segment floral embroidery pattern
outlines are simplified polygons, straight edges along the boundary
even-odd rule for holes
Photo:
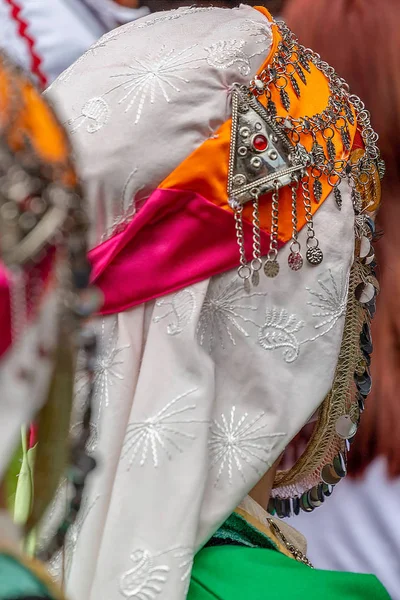
[[[270,49],[272,42],[272,35],[269,24],[262,23],[251,20],[247,20],[239,26],[240,31],[250,32],[250,35],[258,37],[256,42],[259,46],[256,52],[250,54],[245,51],[246,41],[243,39],[232,39],[219,41],[206,48],[208,55],[207,61],[210,66],[219,69],[226,69],[236,64],[240,73],[245,77],[250,75],[251,71],[251,59],[258,55],[265,53]]]
[[[181,582],[187,582],[187,588],[188,590],[193,559],[193,554],[192,550],[184,547],[177,547],[163,552],[153,554],[146,549],[138,549],[133,552],[130,558],[134,566],[121,576],[120,588],[121,592],[124,597],[140,600],[153,600],[162,593],[168,580],[171,569],[175,567],[174,563],[177,562],[177,567],[182,571]]]
[[[101,97],[96,97],[88,100],[81,109],[81,115],[74,119],[68,121],[67,123],[70,128],[70,132],[74,133],[84,125],[88,133],[95,133],[104,127],[108,122],[110,114],[110,110],[106,101]]]
[[[235,471],[239,473],[243,481],[246,481],[245,467],[250,468],[260,476],[265,472],[270,465],[269,461],[271,450],[275,440],[286,435],[282,433],[269,433],[267,424],[262,422],[266,413],[262,412],[252,419],[245,412],[240,418],[236,414],[236,409],[234,405],[228,417],[222,414],[220,421],[214,420],[211,427],[209,446],[211,463],[210,468],[218,467],[215,485],[217,485],[223,474],[227,472],[229,484],[232,485]],[[259,462],[260,468],[256,467]]]
[[[186,326],[192,318],[196,307],[196,300],[194,292],[189,289],[184,289],[170,297],[159,300],[156,304],[157,307],[164,307],[167,309],[164,314],[153,318],[153,323],[158,323],[164,319],[171,318],[171,319],[167,326],[167,333],[172,336],[182,333]]]
[[[287,363],[292,363],[297,359],[300,353],[301,346],[314,341],[329,333],[336,325],[339,320],[345,316],[348,291],[348,282],[343,271],[340,269],[339,282],[337,282],[330,268],[324,278],[318,279],[319,290],[315,291],[308,287],[306,288],[312,298],[307,304],[317,310],[311,315],[319,321],[313,327],[319,333],[301,340],[296,334],[305,327],[306,323],[297,319],[296,314],[289,315],[285,309],[274,308],[267,308],[265,322],[259,331],[258,342],[266,350],[284,349],[283,356]]]
[[[207,345],[210,353],[218,342],[224,350],[226,336],[232,345],[236,345],[236,341],[235,334],[239,334],[249,337],[250,335],[246,327],[248,323],[254,323],[251,319],[247,318],[243,315],[244,311],[257,312],[257,307],[251,305],[250,299],[259,296],[266,296],[262,293],[255,293],[247,294],[244,290],[243,286],[236,276],[226,286],[221,279],[217,279],[211,283],[207,294],[203,304],[198,325],[198,337],[200,345]]]
[[[191,70],[200,68],[196,64],[200,59],[194,57],[193,49],[197,47],[195,45],[179,52],[174,49],[167,50],[165,44],[154,58],[150,57],[143,59],[133,58],[133,63],[127,67],[127,71],[120,74],[112,75],[113,78],[125,78],[122,82],[106,92],[108,94],[116,90],[123,89],[124,93],[118,104],[126,103],[125,113],[129,111],[134,107],[136,111],[135,124],[139,123],[145,106],[155,103],[158,91],[167,103],[171,102],[171,92],[180,92],[179,83],[191,83],[188,79],[179,73],[185,70]]]
[[[241,31],[249,33],[252,36],[258,38],[256,42],[263,45],[262,52],[266,51],[271,47],[273,39],[270,23],[266,21],[256,21],[252,19],[246,19],[240,26],[239,28]]]
[[[245,53],[244,48],[246,44],[245,40],[241,39],[242,40],[230,39],[232,40],[219,41],[206,48],[208,55],[207,61],[210,66],[219,69],[227,69],[235,64],[239,64],[239,70],[242,75],[246,76],[250,74],[251,68],[250,57]]]
[[[123,458],[130,452],[129,469],[137,459],[141,467],[151,461],[155,468],[159,466],[161,455],[165,455],[169,461],[176,452],[182,453],[186,443],[194,440],[196,436],[184,430],[192,425],[205,422],[188,418],[197,408],[197,404],[184,404],[183,401],[198,389],[193,389],[176,397],[153,416],[143,421],[135,421],[128,426],[124,444]]]
[[[131,556],[133,567],[122,576],[121,581],[121,593],[127,598],[132,598],[140,600],[153,600],[156,596],[160,595],[167,580],[170,569],[169,565],[158,564],[154,557],[146,550],[136,550]]]
[[[266,312],[266,319],[264,325],[260,330],[258,339],[261,346],[266,350],[275,350],[280,348],[284,348],[284,357],[286,362],[291,363],[299,356],[300,344],[295,334],[302,329],[305,325],[304,321],[297,321],[296,315],[289,315],[285,309],[280,310],[275,307],[271,309],[269,307]]]

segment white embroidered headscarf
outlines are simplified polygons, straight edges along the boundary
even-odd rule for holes
[[[315,214],[315,227],[324,244],[324,263],[294,272],[285,267],[274,281],[264,277],[259,287],[247,294],[234,270],[118,314],[96,319],[101,338],[96,379],[96,403],[91,444],[99,465],[91,480],[84,506],[67,542],[64,566],[71,599],[106,600],[113,598],[184,600],[189,583],[193,556],[246,495],[321,404],[331,387],[341,344],[354,245],[354,214],[348,186],[342,185],[343,207],[340,214],[331,196]],[[147,196],[175,167],[230,117],[230,87],[236,82],[247,84],[266,58],[272,42],[270,25],[263,15],[248,6],[232,9],[186,9],[154,15],[113,32],[55,83],[49,95],[64,115],[72,132],[90,205],[92,247],[109,237],[124,220],[130,219]],[[77,422],[85,383],[78,372],[76,411]],[[281,263],[287,262],[287,249],[281,250]],[[304,245],[306,235],[303,230],[299,240]]]

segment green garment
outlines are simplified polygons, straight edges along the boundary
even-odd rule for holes
[[[365,600],[390,600],[389,595],[375,576],[315,570],[280,553],[273,542],[262,533],[256,530],[238,515],[232,515],[211,541],[211,546],[206,547],[199,552],[195,559],[188,600]]]
[[[0,600],[12,600],[26,597],[51,598],[45,585],[32,573],[24,566],[18,562],[15,558],[5,554],[0,554]]]

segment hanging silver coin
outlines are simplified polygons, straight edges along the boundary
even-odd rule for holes
[[[367,283],[362,282],[357,286],[355,291],[355,295],[358,301],[363,304],[370,302],[374,298],[375,294],[375,289],[372,283],[367,282]]]
[[[343,455],[339,451],[339,454],[334,457],[333,462],[333,467],[336,473],[340,478],[344,478],[345,477],[347,473],[347,469],[345,460]]]
[[[313,246],[315,247],[310,247],[307,249],[306,256],[308,262],[312,265],[318,265],[322,263],[323,259],[323,253],[321,249],[317,246]]]
[[[335,485],[341,481],[341,477],[337,475],[336,471],[334,470],[333,465],[328,464],[323,467],[321,474],[321,479],[322,477],[323,482],[329,485]]]
[[[288,264],[290,268],[294,271],[297,271],[301,269],[303,265],[303,258],[300,252],[295,252],[291,251],[288,258]]]
[[[325,499],[322,493],[322,490],[320,486],[315,486],[308,492],[308,496],[310,504],[315,508],[317,508],[322,505]]]
[[[365,236],[361,236],[360,251],[360,258],[364,258],[367,257],[370,252],[371,248],[371,244],[369,239]]]
[[[357,430],[357,426],[351,419],[350,415],[342,415],[336,422],[335,427],[337,435],[342,439],[348,440],[352,438],[356,434]]]
[[[280,268],[279,263],[275,260],[273,260],[267,259],[264,265],[264,272],[267,277],[273,278],[277,276],[279,272]]]
[[[246,277],[248,278],[244,279],[244,289],[246,293],[250,293],[251,292],[251,288],[250,277]]]
[[[301,509],[305,512],[311,512],[315,509],[314,508],[311,504],[307,492],[306,492],[304,493],[303,493],[300,499],[300,505]]]
[[[366,258],[365,260],[365,264],[368,265],[372,263],[375,259],[375,255],[372,246],[370,252]]]
[[[257,287],[259,285],[260,281],[260,279],[259,270],[253,270],[251,278],[253,287]]]

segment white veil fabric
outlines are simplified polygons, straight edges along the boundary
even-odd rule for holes
[[[98,322],[101,344],[96,383],[96,413],[90,446],[99,461],[79,521],[67,545],[67,590],[72,598],[140,597],[139,590],[159,589],[160,597],[173,600],[185,598],[193,555],[235,508],[321,404],[332,384],[342,337],[347,296],[347,284],[353,253],[352,203],[346,193],[344,218],[336,219],[335,206],[329,199],[316,215],[316,225],[324,235],[327,260],[315,270],[305,268],[301,274],[285,271],[274,283],[265,279],[255,293],[246,294],[236,272],[230,272]],[[85,384],[78,379],[77,406]]]
[[[354,213],[348,186],[342,185],[343,207],[340,213],[330,195],[315,215],[315,227],[324,246],[324,261],[317,267],[306,266],[297,273],[286,267],[288,248],[280,251],[281,272],[275,280],[263,278],[259,286],[247,294],[235,271],[230,271],[155,300],[95,321],[101,337],[96,373],[96,404],[90,448],[98,459],[78,521],[69,534],[63,557],[59,554],[52,566],[55,573],[62,568],[71,600],[106,600],[113,598],[184,600],[189,586],[193,556],[248,493],[323,402],[332,385],[342,339],[350,273],[354,250]],[[132,218],[145,198],[173,169],[230,117],[229,94],[234,82],[247,83],[264,62],[272,43],[270,24],[262,14],[246,5],[236,9],[185,9],[154,15],[111,33],[54,84],[49,93],[72,132],[92,216],[91,246],[109,238],[120,224]],[[78,424],[86,382],[78,372],[75,411]],[[299,240],[304,245],[307,232],[301,231]],[[62,506],[63,487],[58,497]]]

